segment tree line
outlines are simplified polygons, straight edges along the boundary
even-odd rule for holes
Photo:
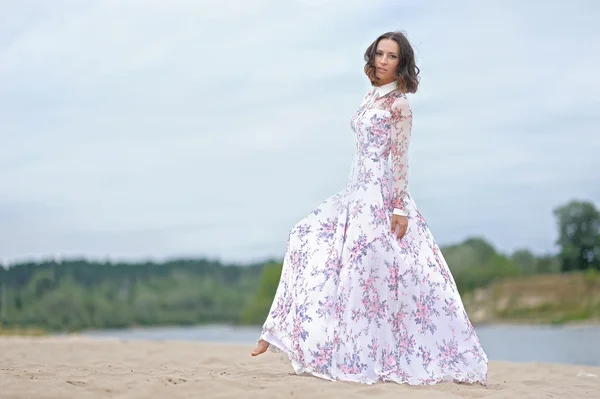
[[[278,284],[282,263],[274,260],[252,265],[225,264],[207,259],[176,259],[160,263],[95,262],[82,259],[74,259],[61,262],[52,260],[11,265],[6,269],[0,268],[0,328],[38,328],[55,331],[151,325],[218,323],[241,324],[259,324],[263,322]],[[524,248],[507,255],[499,252],[483,238],[474,237],[457,244],[441,248],[461,293],[465,294],[499,279],[554,273],[569,273],[600,269],[600,214],[592,202],[573,201],[554,210],[557,223],[559,253],[537,256]]]

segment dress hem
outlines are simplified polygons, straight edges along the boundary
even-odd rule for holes
[[[388,377],[389,373],[386,375],[379,375],[379,378],[355,378],[357,379],[333,377],[319,372],[313,368],[297,361],[294,356],[292,351],[285,346],[279,339],[269,332],[263,332],[259,338],[269,343],[269,351],[275,353],[285,353],[287,356],[294,370],[297,375],[310,375],[332,382],[351,382],[372,385],[379,383],[392,382],[400,384],[407,384],[411,386],[426,386],[436,385],[442,383],[471,384],[479,384],[485,388],[488,388],[487,380],[487,376],[470,378],[464,375],[460,376],[449,374],[432,379],[423,380],[417,379]]]

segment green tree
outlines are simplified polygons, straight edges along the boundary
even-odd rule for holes
[[[537,259],[531,251],[527,249],[518,249],[512,254],[511,259],[512,261],[517,267],[520,270],[525,274],[533,274],[537,272]]]
[[[261,324],[267,316],[278,286],[283,267],[282,263],[270,262],[263,266],[261,279],[259,287],[252,301],[247,304],[242,313],[241,320],[244,324]]]
[[[600,270],[600,213],[591,202],[575,200],[555,209],[554,213],[557,219],[559,234],[557,242],[561,249],[559,255],[561,262],[561,271],[570,271],[592,269]]]
[[[554,255],[544,255],[536,258],[536,273],[541,274],[553,273],[557,273],[561,271],[561,267],[560,260]]]

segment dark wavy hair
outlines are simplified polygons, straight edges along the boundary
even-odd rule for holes
[[[364,69],[367,76],[374,86],[379,86],[378,78],[376,77],[374,59],[379,41],[386,39],[395,40],[399,47],[398,65],[395,71],[395,76],[401,90],[405,93],[416,93],[419,85],[419,74],[420,70],[416,65],[413,49],[404,32],[395,31],[393,32],[387,32],[379,36],[365,51],[364,58],[366,63]]]

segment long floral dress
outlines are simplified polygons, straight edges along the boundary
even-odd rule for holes
[[[394,82],[370,90],[350,121],[357,141],[355,157],[346,188],[324,201],[290,230],[280,281],[272,305],[262,329],[261,338],[270,343],[270,350],[287,354],[296,373],[309,374],[326,379],[370,383],[392,381],[414,385],[429,385],[444,381],[487,383],[487,358],[463,306],[458,290],[446,262],[427,225],[407,189],[408,151],[412,125],[412,111],[406,97]],[[392,213],[408,216],[408,231],[401,240],[390,231]]]

